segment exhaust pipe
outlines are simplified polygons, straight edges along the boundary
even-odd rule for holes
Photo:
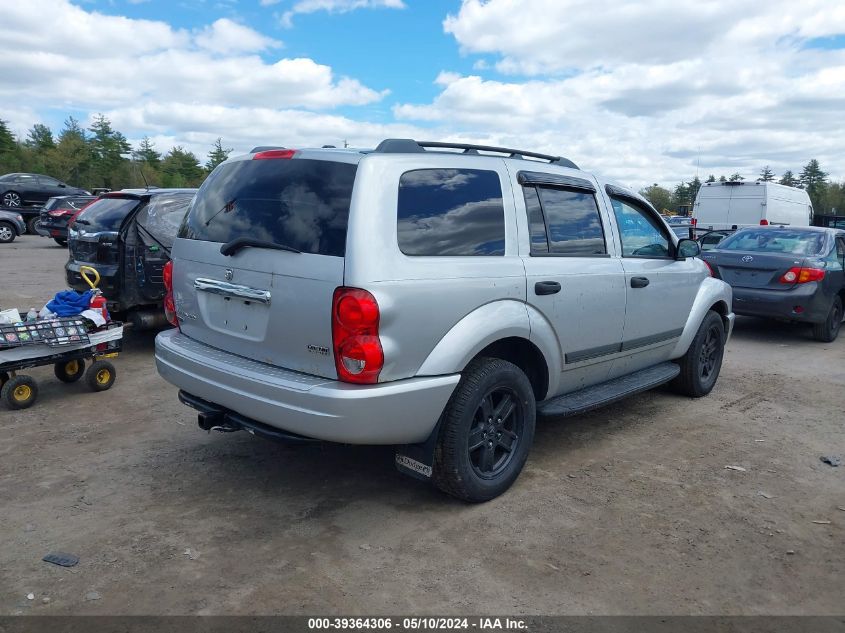
[[[148,310],[138,310],[130,313],[129,318],[133,328],[137,330],[160,329],[169,326],[164,311]]]

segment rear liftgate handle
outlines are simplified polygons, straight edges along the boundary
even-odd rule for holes
[[[632,277],[630,281],[631,288],[643,288],[649,285],[649,279],[645,277]]]
[[[549,295],[557,293],[561,290],[561,284],[557,282],[553,281],[543,281],[535,283],[535,295]]]

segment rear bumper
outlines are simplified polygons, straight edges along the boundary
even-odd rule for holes
[[[818,283],[812,282],[805,284],[800,284],[789,290],[780,291],[767,289],[733,288],[733,309],[736,314],[742,315],[786,319],[803,322],[821,322],[826,318],[830,305],[830,299],[825,297]],[[802,310],[795,310],[800,306]]]
[[[67,225],[61,226],[50,223],[44,220],[39,220],[35,227],[38,234],[42,236],[53,238],[68,239],[68,234]]]
[[[100,282],[98,286],[109,300],[115,299],[119,291],[118,274],[119,276],[119,266],[115,265],[90,264],[83,262],[70,261],[65,265],[67,283],[72,288],[78,291],[85,291],[90,289],[88,285],[81,276],[80,269],[83,266],[89,266],[95,268],[100,275]]]
[[[274,428],[309,438],[352,444],[410,444],[424,441],[431,433],[460,378],[460,374],[415,378],[374,385],[354,385],[299,373],[254,361],[200,343],[173,329],[157,335],[155,353],[157,369],[162,377],[188,394]]]

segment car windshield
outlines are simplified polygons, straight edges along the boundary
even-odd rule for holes
[[[76,223],[84,228],[86,232],[118,231],[125,217],[140,204],[140,200],[133,198],[103,198],[91,204],[78,217]]]
[[[762,228],[742,230],[728,237],[718,245],[718,250],[739,251],[747,251],[769,253],[786,253],[796,255],[812,256],[820,254],[824,244],[824,234],[815,232],[790,229],[775,229]]]

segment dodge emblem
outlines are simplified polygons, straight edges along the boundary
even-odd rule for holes
[[[233,270],[227,268],[225,271],[224,276],[227,281],[231,281],[233,278]]]
[[[742,261],[746,263],[749,263],[753,261],[753,257],[749,255],[746,255],[741,258]],[[227,279],[230,279],[230,277],[227,277]],[[228,275],[228,270],[227,273]]]

